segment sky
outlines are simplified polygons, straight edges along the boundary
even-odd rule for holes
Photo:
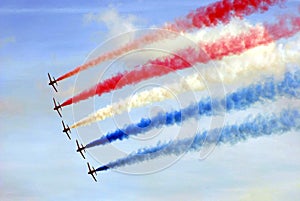
[[[127,167],[124,171],[112,170],[98,174],[97,184],[87,174],[86,161],[97,167],[103,164],[98,160],[108,161],[116,159],[110,148],[103,147],[96,153],[101,153],[98,159],[90,153],[84,161],[76,151],[75,139],[85,142],[86,136],[111,130],[114,126],[112,120],[106,122],[72,131],[72,142],[61,132],[61,119],[53,111],[52,97],[56,97],[60,102],[71,96],[74,86],[83,88],[100,78],[97,74],[88,81],[88,76],[99,71],[92,69],[89,74],[71,78],[60,83],[58,87],[59,93],[55,93],[48,85],[47,72],[57,77],[77,66],[96,54],[94,50],[102,45],[111,38],[130,30],[140,28],[158,27],[163,24],[185,14],[194,9],[214,1],[148,1],[144,0],[122,1],[117,0],[79,1],[61,0],[47,1],[2,0],[0,6],[0,149],[0,201],[12,200],[17,201],[37,200],[41,201],[68,200],[82,201],[93,200],[205,200],[234,200],[241,201],[254,200],[272,201],[300,199],[300,160],[298,156],[300,152],[300,136],[295,131],[278,136],[264,137],[237,144],[217,147],[207,158],[200,160],[198,153],[187,154],[167,166],[160,166],[164,159],[144,164],[149,170],[157,170],[151,173],[141,171],[139,175],[134,172],[138,167]],[[109,96],[95,98],[73,107],[63,108],[63,120],[70,125],[78,119],[108,100]],[[267,108],[258,104],[254,109],[258,112],[266,113],[288,105],[299,106],[299,102],[282,99],[277,103],[269,103]],[[276,7],[266,14],[253,15],[247,19],[251,22],[272,21],[272,16],[280,10]],[[112,147],[124,152],[133,151],[131,145],[124,141]],[[235,114],[235,117],[226,119],[227,123],[246,115],[242,112]],[[132,120],[139,119],[138,112],[133,112]],[[171,128],[166,133],[170,134],[179,128]],[[247,110],[247,114],[251,114],[254,110]],[[80,87],[77,83],[84,83]],[[289,6],[298,2],[294,1]]]

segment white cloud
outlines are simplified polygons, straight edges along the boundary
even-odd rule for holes
[[[109,30],[108,34],[109,36],[113,36],[122,33],[135,30],[136,28],[135,24],[139,21],[137,17],[131,14],[126,15],[122,15],[118,12],[116,8],[112,7],[111,7],[106,10],[98,13],[89,13],[85,15],[84,16],[84,22],[87,23],[97,22],[98,23],[104,23],[108,30]]]

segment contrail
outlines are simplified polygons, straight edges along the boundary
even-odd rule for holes
[[[232,18],[237,17],[242,18],[248,15],[252,14],[256,12],[263,12],[267,11],[270,6],[277,4],[281,4],[285,2],[285,0],[252,0],[248,1],[236,0],[222,0],[197,9],[189,13],[184,17],[176,20],[172,23],[168,23],[159,30],[154,31],[119,48],[112,51],[106,53],[84,64],[77,67],[73,70],[59,77],[56,81],[60,81],[70,77],[82,71],[99,64],[105,61],[112,59],[132,50],[134,50],[157,41],[170,37],[174,37],[174,33],[163,31],[166,29],[175,32],[184,32],[189,31],[195,29],[199,29],[203,27],[208,27],[215,26],[220,23],[228,23]]]
[[[213,100],[209,98],[205,98],[196,103],[190,105],[184,109],[165,113],[161,113],[151,118],[143,118],[140,122],[133,124],[129,124],[122,129],[118,129],[105,135],[98,139],[86,145],[86,148],[90,148],[95,146],[102,145],[118,140],[122,140],[128,138],[129,136],[136,135],[147,132],[153,129],[165,126],[170,126],[175,124],[179,124],[191,118],[198,119],[205,115],[210,116],[221,111],[243,110],[258,102],[263,102],[267,100],[274,100],[279,97],[300,98],[300,69],[294,73],[286,72],[282,81],[275,81],[271,78],[267,79],[263,83],[253,84],[247,87],[239,89],[235,92],[227,94],[225,98]]]
[[[243,53],[245,51],[260,45],[266,45],[277,40],[290,37],[300,31],[300,17],[288,15],[290,16],[282,16],[276,24],[270,24],[266,23],[263,27],[258,26],[245,33],[242,33],[236,36],[226,36],[212,43],[199,43],[199,50],[189,48],[178,51],[176,55],[159,59],[152,60],[145,64],[129,72],[120,73],[116,75],[77,95],[65,101],[61,106],[64,106],[72,104],[96,95],[100,95],[123,87],[127,85],[134,84],[147,79],[158,76],[161,76],[177,70],[181,70],[187,68],[196,63],[207,63],[212,60],[219,60],[226,56],[234,55]],[[183,59],[188,58],[188,62]],[[165,68],[157,68],[160,66]]]
[[[281,134],[293,130],[300,130],[300,114],[298,109],[289,109],[281,111],[281,113],[276,115],[274,114],[267,116],[259,115],[253,119],[251,116],[245,119],[251,119],[253,120],[248,120],[239,125],[228,125],[224,127],[202,132],[197,134],[193,137],[179,140],[175,140],[164,143],[158,143],[157,146],[144,148],[130,154],[128,156],[109,163],[96,169],[96,171],[102,171],[139,163],[145,161],[152,160],[159,157],[171,155],[179,156],[180,155],[187,152],[198,151],[202,148],[204,144],[214,144],[218,145],[225,144],[230,144],[232,145],[253,138],[277,134]]]
[[[144,106],[150,103],[162,101],[172,98],[177,95],[189,91],[201,91],[206,89],[206,82],[216,82],[229,83],[234,81],[238,83],[238,80],[253,76],[254,73],[261,74],[263,72],[273,74],[279,74],[284,71],[285,66],[287,63],[300,62],[300,51],[289,55],[289,48],[283,50],[275,45],[273,42],[269,46],[260,46],[247,51],[240,55],[232,58],[226,58],[220,62],[224,67],[217,68],[221,79],[215,75],[212,68],[204,68],[202,72],[191,75],[183,78],[179,81],[168,85],[164,85],[164,87],[156,87],[152,89],[141,92],[120,101],[112,104],[100,109],[94,113],[75,123],[73,127],[84,126],[97,121],[101,121],[105,119],[121,113],[130,109]],[[283,53],[285,56],[284,62],[282,57]]]

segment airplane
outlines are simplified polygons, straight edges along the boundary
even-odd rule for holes
[[[57,104],[55,100],[53,97],[54,104],[54,108],[53,109],[57,111],[60,117],[62,117],[62,116],[60,112],[61,111],[62,111],[62,107],[59,103],[58,101]],[[60,108],[60,111],[59,110]]]
[[[81,148],[78,141],[79,140],[76,140],[77,148],[77,150],[75,151],[79,152],[80,152],[80,153],[85,160],[85,157],[82,151],[86,152],[85,148],[81,143]]]
[[[49,85],[51,85],[54,89],[57,93],[58,92],[54,84],[56,84],[56,86],[58,86],[57,81],[53,76],[53,80],[52,80],[50,75],[48,72],[49,81]]]
[[[63,133],[64,131],[70,140],[71,140],[71,138],[68,132],[72,133],[71,132],[71,130],[68,125],[66,127],[65,125],[63,119],[62,121],[63,129]]]
[[[96,174],[97,176],[97,173],[95,169],[93,168],[95,167],[90,167],[90,165],[87,161],[88,169],[89,169],[88,174],[90,174],[97,183],[97,181],[95,177]]]

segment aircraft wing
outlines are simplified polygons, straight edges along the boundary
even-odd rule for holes
[[[55,91],[58,92],[58,91],[54,84],[52,85]]]

